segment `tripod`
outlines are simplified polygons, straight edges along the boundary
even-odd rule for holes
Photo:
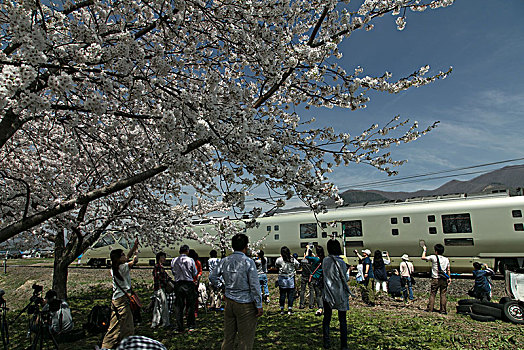
[[[44,343],[44,338],[48,337],[52,342],[55,350],[58,350],[58,343],[52,332],[49,328],[50,320],[50,315],[47,313],[36,313],[33,317],[33,323],[31,328],[35,334],[29,349],[34,350],[38,349],[42,350]],[[40,315],[40,317],[37,316]]]
[[[5,350],[9,349],[8,348],[9,342],[8,323],[6,317],[6,316],[8,309],[6,306],[6,301],[2,298],[4,297],[0,296],[0,336],[2,340],[3,348]]]
[[[42,350],[43,348],[45,338],[51,339],[55,350],[58,350],[58,343],[49,328],[50,321],[49,318],[50,316],[48,312],[41,313],[40,309],[43,299],[39,296],[40,290],[35,289],[33,296],[30,298],[30,302],[21,310],[14,320],[15,322],[26,310],[29,315],[28,323],[28,327],[27,336],[30,340],[30,345],[28,349],[33,350],[39,349]],[[31,340],[33,332],[34,334],[33,339]]]

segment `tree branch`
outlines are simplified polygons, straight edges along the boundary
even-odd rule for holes
[[[68,15],[73,12],[84,7],[86,7],[94,4],[94,0],[87,0],[73,5],[70,7],[66,9],[64,9],[63,14],[67,16]]]
[[[134,185],[145,181],[163,172],[168,169],[168,165],[160,165],[125,179],[116,181],[104,187],[93,190],[69,200],[62,202],[57,206],[40,212],[16,222],[0,230],[0,242],[3,242],[19,233],[38,225],[58,215],[69,211],[80,205],[84,205],[101,198],[105,197]],[[210,142],[210,138],[197,140],[189,144],[186,149],[181,155],[186,155],[192,151],[197,149]]]

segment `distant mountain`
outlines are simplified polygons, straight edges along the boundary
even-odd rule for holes
[[[524,165],[517,165],[513,166],[508,166],[476,177],[468,181],[464,181],[452,180],[433,190],[421,190],[413,192],[391,192],[375,190],[362,191],[358,190],[349,190],[342,193],[341,196],[344,200],[345,204],[375,201],[404,199],[408,198],[459,193],[468,193],[491,192],[503,189],[509,189],[524,188]],[[329,206],[335,205],[332,200],[325,203]]]

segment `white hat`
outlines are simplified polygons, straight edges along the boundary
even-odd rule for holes
[[[369,249],[365,249],[361,251],[363,252],[361,253],[364,253],[368,255],[369,257],[371,255],[371,251]]]
[[[401,258],[402,260],[409,261],[409,256],[407,254],[403,254]]]

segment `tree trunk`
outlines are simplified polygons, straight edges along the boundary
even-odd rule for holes
[[[57,292],[58,298],[63,299],[67,299],[67,291],[68,269],[69,264],[60,257],[55,255],[53,278],[52,289]]]

